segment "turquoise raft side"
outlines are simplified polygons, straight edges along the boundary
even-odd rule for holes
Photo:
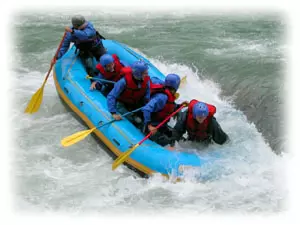
[[[76,57],[74,45],[61,59],[56,62],[55,69],[54,78],[58,92],[64,101],[87,123],[89,127],[98,126],[113,119],[108,110],[106,98],[98,91],[91,91],[90,88],[91,81],[85,78],[87,74],[79,58]],[[167,176],[173,176],[180,177],[183,171],[183,167],[193,167],[198,168],[210,160],[201,157],[194,153],[179,152],[167,150],[156,143],[148,139],[131,154],[127,163],[139,170],[147,174],[151,174],[157,172]],[[133,125],[126,119],[114,122],[97,129],[95,133],[108,147],[116,156],[118,156],[143,139],[144,135]],[[130,64],[135,61],[141,59],[149,63],[149,74],[150,78],[157,77],[164,80],[165,76],[148,60],[125,45],[113,40],[104,40],[103,44],[110,54],[116,53],[120,59]]]

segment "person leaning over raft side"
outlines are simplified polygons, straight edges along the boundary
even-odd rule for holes
[[[172,136],[172,132],[167,123],[167,122],[157,130],[155,127],[160,123],[168,116],[176,110],[183,104],[188,104],[188,102],[184,102],[180,105],[175,103],[175,98],[176,100],[175,94],[179,87],[180,83],[180,77],[176,74],[168,74],[165,79],[164,84],[151,84],[151,97],[149,102],[144,106],[142,110],[144,118],[144,126],[143,131],[146,135],[146,133],[152,132],[150,139],[163,146],[170,144],[173,141]]]
[[[201,142],[207,145],[212,143],[212,139],[216,143],[221,145],[225,143],[229,139],[228,135],[224,132],[214,116],[216,112],[216,107],[212,105],[202,102],[198,101],[194,99],[189,104],[187,110],[180,112],[178,116],[176,125],[174,127],[173,134],[174,140],[179,141],[182,137],[186,131],[188,135],[188,140],[197,142]],[[174,143],[170,145],[174,147]]]
[[[122,70],[124,66],[116,54],[111,55],[109,54],[105,54],[100,57],[100,63],[96,65],[96,68],[99,72],[97,76],[97,78],[116,82],[120,80],[122,76],[121,77]],[[114,84],[102,82],[98,80],[92,82],[90,89],[92,90],[94,89],[101,90],[102,86],[104,86],[103,91],[103,92],[106,96],[113,88]]]
[[[64,27],[67,34],[64,40],[61,48],[58,54],[57,59],[61,58],[67,51],[69,48],[72,41],[76,47],[76,51],[80,50],[79,51],[79,56],[83,63],[85,67],[87,72],[90,76],[94,76],[95,74],[93,63],[93,56],[99,61],[99,59],[106,51],[102,43],[102,39],[104,39],[95,29],[92,23],[88,21],[86,21],[84,17],[80,15],[77,15],[71,18],[72,23],[72,27]],[[53,58],[52,63],[56,62]]]
[[[120,120],[123,118],[116,112],[123,114],[127,112],[127,111],[131,111],[141,107],[150,100],[150,79],[148,75],[148,65],[142,61],[135,61],[131,67],[124,67],[122,70],[123,76],[118,82],[114,84],[114,87],[108,95],[107,98],[108,109],[112,115],[115,120]],[[142,125],[142,121],[139,115],[142,113],[138,112],[127,116],[127,119],[135,125],[137,126]]]

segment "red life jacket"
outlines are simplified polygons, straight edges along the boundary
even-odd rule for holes
[[[117,81],[121,79],[121,70],[123,67],[123,66],[120,62],[118,56],[115,54],[113,54],[112,57],[114,58],[114,62],[115,66],[114,67],[114,71],[112,72],[107,72],[104,68],[100,63],[96,65],[96,69],[103,75],[104,79],[117,82]]]
[[[150,79],[149,76],[146,76],[141,84],[140,89],[134,80],[132,73],[132,71],[131,67],[124,67],[121,72],[122,76],[124,76],[126,83],[126,87],[124,91],[121,94],[118,99],[119,101],[128,105],[134,105],[139,103],[144,97],[146,93],[147,88],[147,84]]]
[[[160,93],[166,94],[168,98],[166,103],[164,107],[161,111],[151,113],[151,120],[155,122],[160,122],[162,121],[168,116],[175,111],[176,104],[175,103],[175,96],[171,93],[169,89],[164,88],[164,86],[160,84],[154,84],[150,83],[150,95],[152,96],[153,94]]]
[[[207,117],[201,124],[197,122],[197,121],[193,116],[193,106],[200,101],[194,100],[192,100],[189,104],[188,108],[188,112],[187,117],[186,127],[188,134],[189,139],[193,141],[194,140],[199,141],[204,140],[208,138],[208,134],[207,131],[209,123],[211,120],[211,119],[216,112],[216,107],[212,105],[205,103],[208,107],[208,109],[209,113]]]

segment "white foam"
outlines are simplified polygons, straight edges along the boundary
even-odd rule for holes
[[[25,190],[25,196],[37,195],[39,209],[48,208],[65,210],[74,212],[106,210],[109,205],[110,210],[121,211],[125,208],[132,207],[137,210],[143,209],[153,213],[158,210],[161,212],[170,210],[196,212],[221,211],[263,211],[268,212],[279,211],[286,192],[284,185],[284,166],[289,157],[281,157],[274,154],[262,136],[257,130],[254,124],[249,122],[244,114],[236,109],[231,98],[223,98],[222,93],[222,86],[208,79],[209,75],[183,64],[173,63],[157,58],[148,58],[152,63],[165,74],[170,73],[177,73],[182,77],[187,74],[187,83],[180,88],[180,97],[178,102],[194,98],[213,104],[217,107],[216,118],[231,138],[231,142],[223,146],[215,145],[210,146],[206,151],[219,152],[224,156],[221,160],[200,170],[203,175],[214,177],[203,183],[199,183],[188,173],[183,183],[177,184],[166,180],[160,176],[155,176],[147,180],[136,178],[136,174],[122,165],[115,171],[111,170],[112,159],[105,153],[92,137],[88,137],[79,143],[67,149],[62,149],[59,142],[63,137],[85,128],[67,113],[52,115],[56,110],[62,111],[64,107],[58,104],[48,112],[44,109],[58,100],[53,83],[53,78],[49,79],[44,93],[47,97],[43,102],[39,113],[36,118],[23,116],[23,111],[14,110],[13,120],[21,118],[15,129],[19,131],[26,131],[26,135],[21,135],[25,139],[20,143],[16,161],[26,166],[26,170],[18,169],[17,173],[23,174],[23,182],[28,182],[36,179],[49,187],[37,186],[32,191],[29,185]],[[39,88],[45,76],[38,72],[25,72],[16,93],[17,98],[22,98]],[[34,140],[33,137],[37,139],[31,143],[29,139]],[[36,200],[31,199],[29,205]],[[19,82],[19,78],[13,82]],[[22,91],[23,87],[26,91]]]

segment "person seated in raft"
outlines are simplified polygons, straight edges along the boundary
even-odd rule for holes
[[[122,118],[120,114],[124,114],[128,111],[132,111],[145,105],[149,101],[150,97],[150,78],[148,75],[148,66],[145,62],[141,61],[136,61],[129,67],[124,67],[122,70],[122,78],[116,83],[114,85],[113,89],[109,93],[107,97],[108,110],[112,115],[115,120],[121,120]],[[137,113],[131,114],[126,117],[132,123],[137,126],[142,126],[141,112],[139,110]]]
[[[182,136],[187,132],[188,136],[187,140],[204,143],[206,145],[212,144],[212,140],[219,145],[223,145],[226,141],[230,141],[228,135],[224,132],[214,116],[216,112],[216,108],[215,106],[193,99],[189,104],[187,110],[179,112],[176,125],[174,127],[173,132],[173,136],[174,140],[178,141],[182,139],[185,140]],[[175,141],[170,145],[174,146]]]
[[[80,15],[72,16],[71,23],[72,21],[72,27],[66,27],[65,30],[67,32],[60,50],[58,54],[57,59],[61,58],[67,51],[69,48],[72,41],[76,47],[76,52],[79,51],[79,56],[82,62],[85,67],[87,72],[91,77],[96,75],[94,70],[93,59],[94,56],[98,62],[100,58],[106,51],[101,40],[105,38],[99,34],[95,29],[92,23],[88,21],[86,21],[84,17]],[[55,59],[53,59],[51,63],[55,63]]]
[[[100,57],[100,63],[97,64],[96,67],[98,74],[95,78],[103,79],[116,82],[120,80],[122,76],[121,77],[122,70],[124,67],[123,63],[121,62],[116,54],[111,55],[109,54],[105,54]],[[102,92],[106,95],[113,89],[114,85],[114,84],[110,83],[102,82],[99,80],[91,80],[92,82],[90,89],[92,90],[96,89],[100,91],[102,88]]]
[[[151,83],[151,97],[149,102],[144,106],[142,110],[144,119],[144,124],[143,133],[148,134],[151,130],[152,134],[150,137],[151,140],[154,141],[162,146],[165,146],[169,144],[173,141],[172,136],[172,132],[171,128],[167,125],[168,121],[162,126],[158,130],[154,127],[160,123],[168,116],[181,106],[183,104],[189,104],[186,101],[180,104],[181,105],[175,103],[176,98],[175,94],[179,87],[180,83],[180,77],[176,74],[168,74],[165,79],[164,83],[158,82],[158,84]]]

